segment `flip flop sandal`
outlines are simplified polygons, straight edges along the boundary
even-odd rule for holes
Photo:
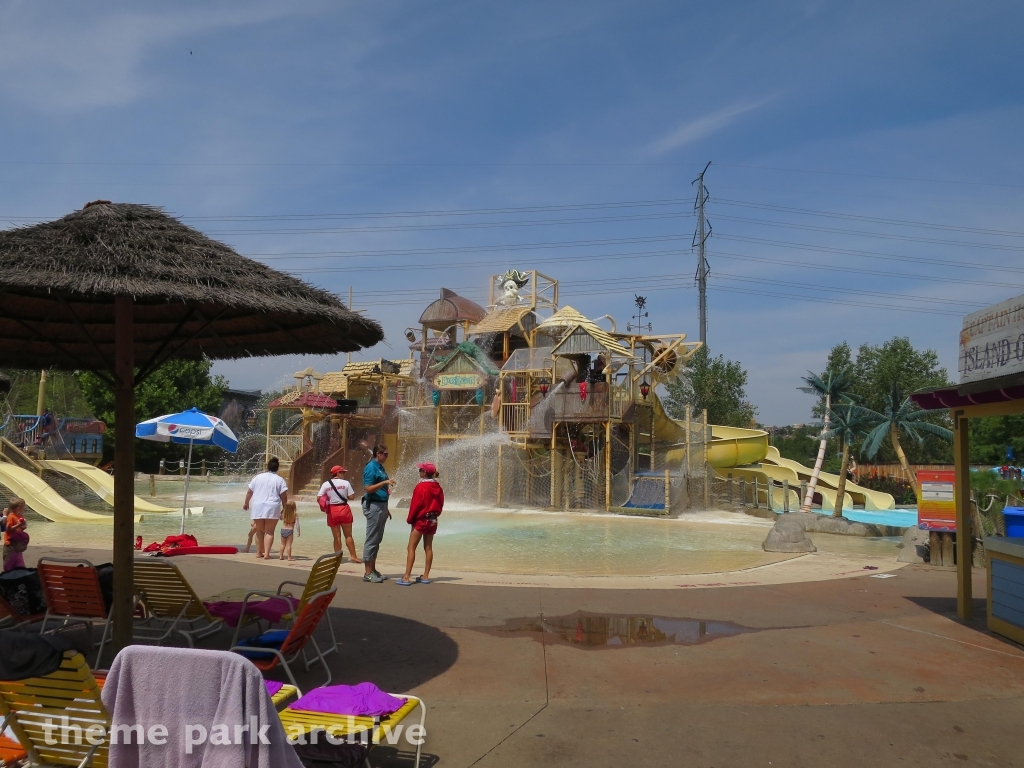
[[[402,579],[398,579],[395,583],[400,586],[410,586],[415,582],[407,581],[406,581]]]
[[[428,584],[432,583],[430,579],[426,579],[422,577],[416,577],[415,581],[418,583],[423,584]]]

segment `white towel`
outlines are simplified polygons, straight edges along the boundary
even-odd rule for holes
[[[292,746],[287,743],[285,732],[258,669],[249,661],[231,652],[139,646],[128,646],[114,660],[101,695],[111,717],[118,744],[111,743],[109,768],[303,768]],[[124,726],[142,726],[146,743],[138,744],[138,730],[131,734],[131,744],[125,744]],[[166,728],[166,744],[152,743],[161,739],[160,724]],[[261,743],[260,730],[269,743]]]

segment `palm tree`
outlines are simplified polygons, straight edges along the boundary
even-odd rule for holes
[[[870,409],[847,402],[831,410],[831,426],[823,435],[823,439],[839,438],[843,445],[840,473],[833,513],[833,517],[842,517],[844,498],[851,446],[886,417]]]
[[[898,458],[911,483],[916,484],[916,476],[909,464],[905,453],[900,443],[899,433],[904,432],[920,445],[924,440],[922,433],[935,435],[947,440],[952,440],[953,432],[946,428],[921,419],[926,412],[917,406],[909,397],[905,397],[898,385],[894,384],[886,398],[883,413],[879,415],[882,421],[865,437],[864,452],[869,458],[874,458],[888,433]]]
[[[826,434],[829,428],[829,418],[832,402],[850,398],[853,382],[852,368],[848,366],[841,369],[826,369],[820,376],[808,371],[808,375],[801,379],[806,383],[799,390],[809,394],[814,394],[825,399],[823,426],[818,453],[805,497],[801,506],[801,512],[809,512],[824,460],[827,443]]]

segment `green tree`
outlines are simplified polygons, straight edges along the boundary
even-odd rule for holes
[[[947,428],[925,420],[931,414],[918,407],[909,397],[905,396],[897,384],[892,384],[881,413],[874,412],[878,419],[878,424],[865,438],[864,452],[870,459],[875,457],[883,441],[887,435],[898,458],[912,484],[916,484],[916,476],[911,468],[900,441],[900,433],[904,433],[919,444],[923,443],[925,434],[930,434],[950,442],[953,437],[952,431]]]
[[[999,466],[1005,463],[1013,464],[1019,466],[1024,457],[1024,415],[1011,415],[1013,416],[990,417],[969,420],[969,437],[970,459],[971,463],[981,463]],[[1014,461],[1007,461],[1006,450],[1008,446],[1013,448],[1015,457]]]
[[[707,408],[709,423],[726,426],[749,427],[753,423],[757,408],[746,399],[747,373],[739,362],[726,360],[724,356],[712,357],[707,347],[703,345],[689,360],[679,379],[668,383],[666,387],[668,391],[664,404],[669,415],[678,419],[685,418],[685,406],[689,404],[695,414]]]
[[[852,398],[859,404],[877,412],[883,412],[888,402],[892,387],[897,386],[902,393],[908,394],[922,388],[950,385],[946,369],[941,366],[934,350],[916,350],[907,337],[896,337],[880,345],[861,344],[854,353],[847,341],[834,346],[829,355],[829,364],[850,364],[853,370]],[[912,441],[903,448],[910,464],[952,463],[951,445],[939,436],[928,433],[922,435],[922,442]],[[883,442],[875,459],[881,463],[892,463],[900,460],[890,442]],[[952,426],[945,410],[927,416],[927,420],[948,428]],[[823,397],[813,412],[820,418],[823,414]]]
[[[182,411],[194,406],[204,412],[217,414],[227,382],[222,376],[211,377],[212,360],[171,360],[165,363],[136,388],[135,421],[139,422],[162,415]],[[105,440],[105,452],[112,454],[114,443],[114,391],[106,382],[91,372],[78,373],[78,383],[85,398],[91,406],[97,418],[105,422],[108,428]],[[188,447],[139,440],[136,446],[136,469],[154,473],[161,458],[175,459],[184,457]],[[196,448],[193,459],[214,458],[222,455],[219,448]]]
[[[89,404],[81,393],[76,375],[71,372],[52,370],[47,372],[47,378],[44,403],[57,417],[89,417],[94,415]],[[36,414],[40,374],[40,370],[6,369],[1,372],[11,380],[11,390],[7,397],[7,403],[14,414]]]
[[[834,517],[842,517],[850,452],[853,445],[877,425],[881,415],[868,409],[849,403],[844,403],[832,409],[830,413],[830,426],[822,436],[824,440],[839,438],[842,444],[842,453],[836,497],[833,513]]]
[[[846,366],[845,368],[827,368],[820,376],[808,371],[808,376],[802,377],[804,384],[799,390],[809,394],[815,394],[824,400],[824,410],[822,431],[819,444],[819,449],[801,508],[801,512],[809,512],[819,478],[826,451],[830,416],[833,403],[848,399],[853,384],[852,369]]]

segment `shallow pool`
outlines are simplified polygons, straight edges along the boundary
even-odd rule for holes
[[[686,574],[738,570],[775,562],[790,557],[760,550],[771,522],[741,514],[721,512],[694,513],[668,520],[615,515],[562,513],[531,510],[501,510],[449,503],[442,516],[434,544],[436,569],[490,573],[572,575],[609,575]],[[188,505],[205,505],[204,515],[187,517],[186,530],[204,544],[244,545],[249,527],[248,514],[241,509],[245,485],[197,482],[192,484]],[[30,531],[36,544],[76,546],[110,546],[110,528],[102,525],[33,522]],[[301,536],[294,543],[295,556],[314,557],[331,550],[331,534],[318,507],[313,502],[299,502]],[[896,556],[895,539],[866,539],[858,537],[817,535],[814,540],[820,551],[863,555]],[[390,572],[403,565],[409,528],[405,521],[406,509],[396,508],[388,525],[378,562]],[[147,515],[135,530],[148,543],[179,532],[180,515]],[[160,482],[154,502],[172,506],[181,503],[181,483]],[[360,556],[366,524],[357,507],[353,533]],[[148,482],[137,490],[149,498]]]

